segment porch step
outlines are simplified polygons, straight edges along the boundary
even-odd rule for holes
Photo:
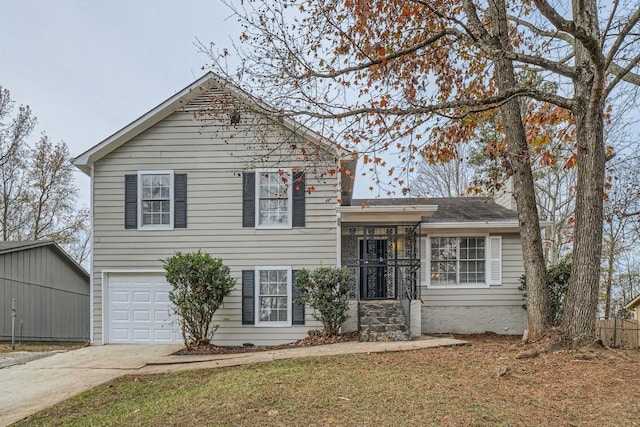
[[[410,334],[403,309],[400,302],[396,300],[386,300],[382,301],[360,301],[358,309],[359,319],[359,333],[360,341],[404,341],[409,340]]]

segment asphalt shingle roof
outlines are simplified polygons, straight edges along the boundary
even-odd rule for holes
[[[517,212],[506,208],[500,205],[491,197],[456,197],[454,198],[440,198],[418,199],[404,198],[382,199],[356,199],[352,200],[352,206],[358,206],[364,204],[370,206],[415,206],[436,205],[439,209],[431,216],[422,218],[424,222],[432,223],[443,222],[497,222],[510,221],[517,222]]]

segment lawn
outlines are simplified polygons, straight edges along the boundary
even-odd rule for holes
[[[602,351],[596,359],[582,361],[577,353],[550,353],[531,359],[515,359],[522,349],[517,340],[498,337],[476,337],[470,346],[418,350],[398,353],[380,353],[278,361],[266,364],[211,370],[195,370],[172,374],[124,377],[94,389],[26,419],[17,425],[119,425],[162,426],[171,425],[296,426],[430,426],[562,425],[599,426],[640,425],[640,382],[638,378],[640,355],[638,351]]]
[[[15,349],[12,349],[12,346],[10,342],[0,342],[0,353],[7,353],[15,351],[36,352],[41,352],[59,350],[71,350],[84,347],[85,343],[79,342],[68,343],[62,342],[25,342],[15,345]]]

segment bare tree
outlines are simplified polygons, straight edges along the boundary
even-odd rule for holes
[[[622,163],[616,168],[609,171],[605,207],[605,217],[603,239],[603,295],[604,315],[608,318],[612,313],[612,297],[616,280],[616,275],[620,275],[620,256],[630,251],[637,245],[639,235],[633,232],[640,224],[640,184],[637,173],[640,163],[635,161],[630,163]]]
[[[87,209],[78,208],[78,190],[73,178],[73,170],[67,145],[63,142],[54,143],[43,133],[33,149],[26,143],[37,121],[28,107],[20,106],[16,115],[10,120],[10,124],[0,127],[0,240],[28,240],[51,239],[71,250],[80,263],[86,259],[89,248],[87,241],[89,217]],[[0,121],[11,118],[14,104],[7,89],[0,89]]]
[[[468,194],[474,180],[476,172],[471,162],[471,153],[472,147],[467,144],[461,144],[456,146],[451,158],[445,161],[438,159],[431,163],[425,160],[421,161],[416,168],[416,174],[410,185],[412,195],[422,197],[460,197]]]
[[[29,188],[25,205],[28,207],[29,217],[28,237],[33,240],[44,239],[53,239],[62,243],[67,243],[78,229],[83,227],[87,215],[76,208],[78,190],[73,181],[73,167],[69,160],[70,154],[67,146],[64,142],[52,143],[47,135],[43,134],[34,149],[30,151],[31,159],[27,169],[27,179],[29,183]]]
[[[25,142],[32,132],[36,123],[36,118],[32,114],[29,107],[20,105],[14,115],[15,103],[11,97],[10,90],[0,87],[0,216],[1,240],[20,239],[27,220],[23,206],[25,199],[26,186],[24,169],[26,164]]]
[[[554,265],[564,258],[570,250],[573,236],[572,218],[574,214],[575,198],[576,170],[565,166],[564,162],[558,161],[539,167],[534,174],[538,209],[541,219],[550,223],[545,232],[545,255],[548,265]],[[565,158],[567,154],[558,154],[559,159]]]
[[[30,108],[27,106],[20,105],[15,115],[11,116],[15,108],[15,103],[11,97],[10,91],[0,86],[0,167],[2,167],[5,163],[14,159],[16,152],[30,134],[35,126],[36,120],[32,115]]]

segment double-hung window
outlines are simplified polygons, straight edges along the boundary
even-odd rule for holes
[[[256,175],[257,202],[255,206],[257,222],[256,228],[292,228],[292,193],[291,189],[292,173],[289,169],[257,170]]]
[[[256,270],[256,302],[257,326],[290,326],[292,319],[292,270],[288,267],[258,267]]]
[[[487,280],[486,246],[487,237],[430,237],[430,285],[435,286],[459,286],[463,287],[484,286],[488,285]]]
[[[139,208],[139,223],[142,228],[173,228],[174,190],[174,175],[172,171],[142,171],[138,173],[138,182],[139,188],[138,192],[139,198],[138,204]]]

